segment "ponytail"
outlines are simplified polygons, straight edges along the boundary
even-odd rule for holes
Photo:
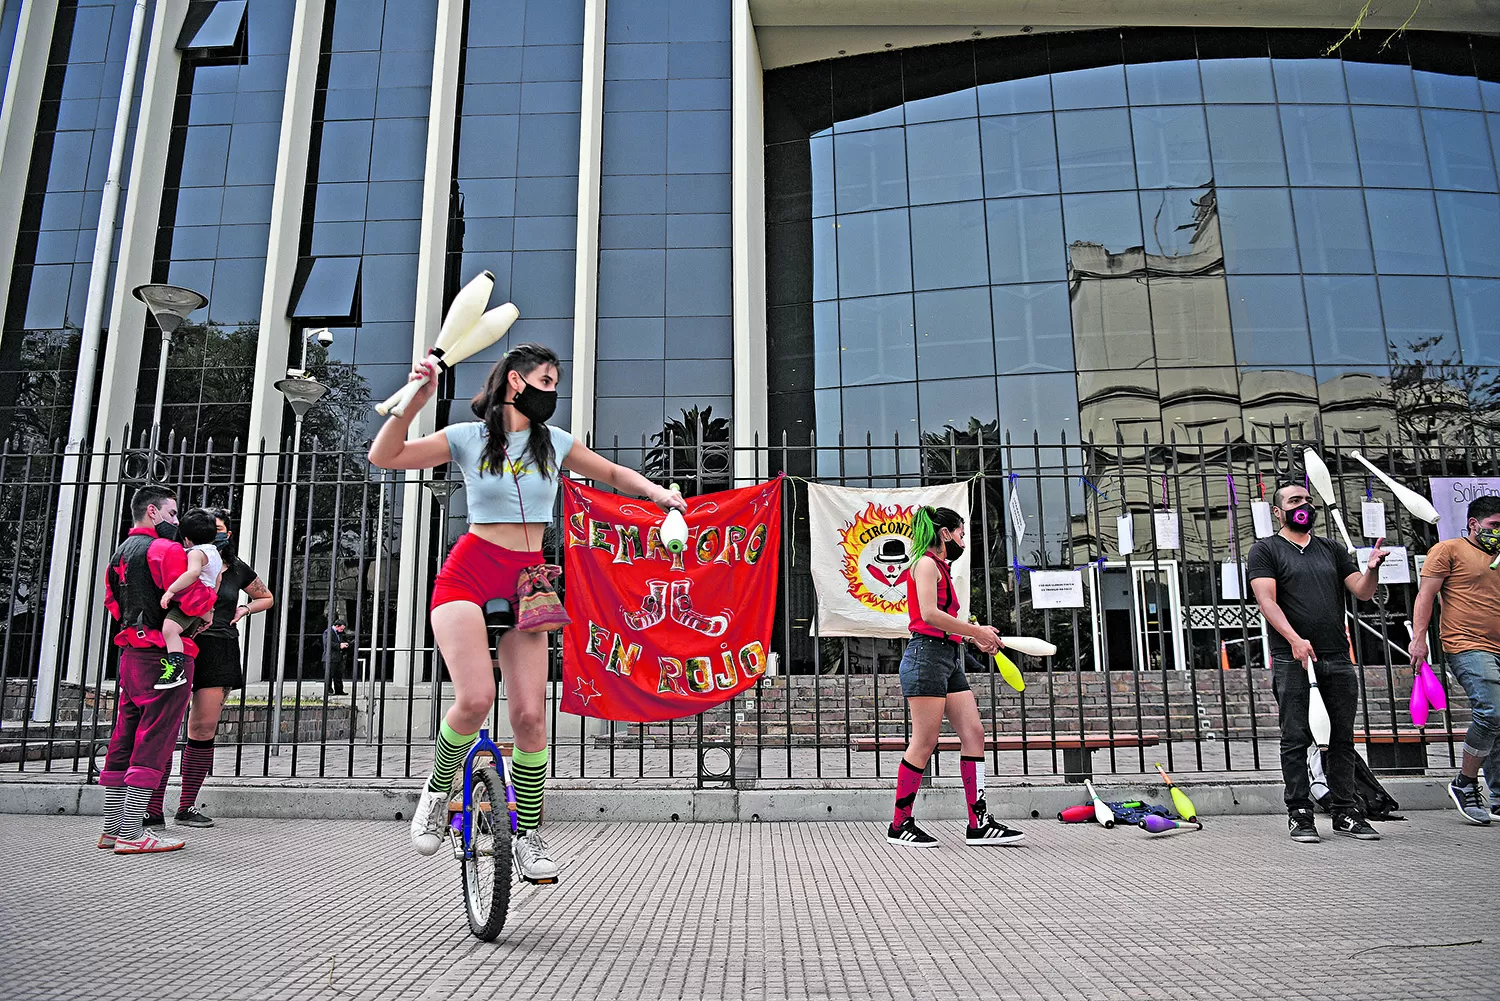
[[[910,561],[908,567],[914,565],[932,546],[937,534],[932,518],[933,508],[926,506],[919,507],[912,521],[912,548]]]
[[[951,508],[941,507],[923,506],[918,508],[912,519],[912,552],[908,567],[914,565],[920,557],[937,544],[938,532],[943,529],[953,531],[963,526],[964,518]]]

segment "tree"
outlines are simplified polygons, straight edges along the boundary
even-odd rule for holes
[[[643,471],[648,478],[676,482],[686,497],[729,488],[733,481],[733,455],[730,419],[713,417],[711,405],[701,411],[696,407],[682,411],[682,420],[670,419],[664,423],[662,431],[651,437],[652,446],[644,456]]]

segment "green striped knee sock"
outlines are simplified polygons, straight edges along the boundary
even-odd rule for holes
[[[456,731],[444,720],[441,726],[435,752],[435,759],[433,772],[428,784],[429,791],[447,794],[451,791],[454,779],[462,765],[468,750],[477,738],[477,732],[472,734],[461,734]]]
[[[540,751],[525,751],[519,748],[513,750],[511,761],[511,776],[515,791],[519,832],[524,833],[538,827],[540,823],[547,763],[549,758],[548,748],[544,746]]]

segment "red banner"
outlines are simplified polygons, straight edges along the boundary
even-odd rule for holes
[[[698,714],[752,687],[766,671],[774,620],[781,535],[781,481],[688,499],[689,542],[682,552],[673,555],[661,542],[662,512],[652,503],[605,493],[564,478],[565,549],[564,568],[566,608],[573,621],[564,629],[563,711],[577,715],[633,722],[663,721]]]

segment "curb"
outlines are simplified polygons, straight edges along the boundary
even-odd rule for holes
[[[548,819],[566,822],[889,822],[893,791],[885,787],[707,789],[637,787],[563,787],[550,789],[546,797]],[[210,816],[228,818],[408,821],[419,783],[413,781],[376,786],[309,782],[253,783],[211,780],[202,793],[201,805]],[[77,782],[0,781],[0,814],[99,815],[102,811],[102,788]],[[1280,782],[1185,784],[1184,788],[1203,817],[1277,815],[1285,812]],[[1087,794],[1078,786],[1003,784],[991,781],[986,792],[992,814],[1004,820],[1053,819],[1061,809],[1087,801]],[[1382,783],[1405,811],[1450,809],[1445,778],[1390,777]],[[919,792],[917,812],[926,819],[959,820],[967,815],[961,785],[943,783]],[[1162,783],[1107,783],[1095,783],[1103,800],[1136,799],[1171,804]],[[175,781],[167,802],[176,800]]]

